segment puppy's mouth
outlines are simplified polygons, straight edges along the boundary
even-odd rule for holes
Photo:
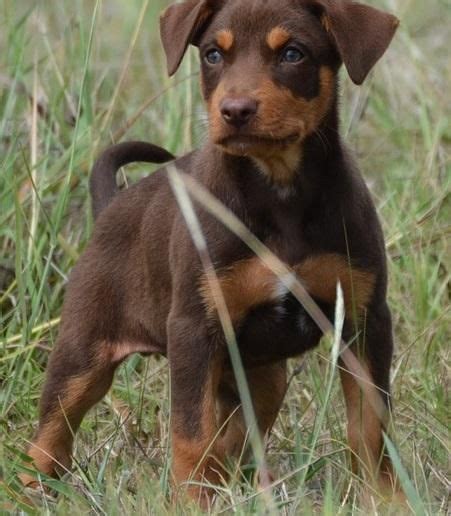
[[[255,155],[264,154],[268,152],[273,152],[276,150],[283,149],[294,144],[300,140],[300,136],[297,132],[282,138],[275,138],[267,136],[252,134],[240,134],[232,135],[219,139],[215,143],[224,149],[223,150],[231,154],[244,156],[249,155]]]

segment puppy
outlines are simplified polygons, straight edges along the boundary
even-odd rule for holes
[[[352,81],[360,85],[389,45],[399,22],[395,17],[368,6],[345,0],[190,0],[170,6],[161,16],[161,34],[170,76],[175,73],[189,44],[198,46],[201,63],[201,85],[209,116],[209,138],[203,147],[175,161],[175,167],[205,187],[229,209],[292,271],[329,316],[333,314],[337,281],[342,285],[346,310],[344,338],[349,341],[369,382],[364,390],[343,362],[340,372],[347,409],[349,444],[353,457],[353,467],[372,478],[383,491],[397,489],[390,461],[384,454],[382,434],[384,424],[373,403],[377,397],[389,408],[389,374],[393,345],[390,313],[386,301],[387,275],[383,236],[370,195],[340,136],[338,116],[338,72],[343,62]],[[110,148],[96,165],[91,182],[96,220],[94,235],[72,274],[67,290],[58,340],[51,356],[41,402],[39,428],[29,451],[37,469],[52,476],[70,467],[73,436],[87,410],[104,396],[111,384],[116,367],[132,353],[167,355],[171,380],[172,473],[176,487],[191,479],[216,484],[225,473],[221,467],[226,457],[239,454],[247,432],[237,388],[218,317],[217,302],[172,191],[164,168],[116,195],[115,176],[118,167],[132,161],[164,161],[172,155],[142,142],[134,142]],[[260,432],[264,437],[272,427],[286,392],[286,360],[317,345],[322,333],[296,299],[280,285],[280,279],[231,232],[200,206],[195,207],[236,334]],[[211,491],[197,482],[187,487],[188,494],[206,507],[210,502]],[[24,484],[34,481],[30,476],[23,476]]]

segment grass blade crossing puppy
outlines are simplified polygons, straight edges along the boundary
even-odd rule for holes
[[[170,75],[175,73],[189,44],[200,48],[202,92],[209,111],[209,139],[202,148],[177,160],[176,166],[203,184],[243,221],[282,260],[292,268],[328,314],[334,309],[336,281],[340,280],[344,290],[346,309],[345,339],[352,339],[358,326],[360,336],[354,348],[375,387],[389,406],[389,372],[392,354],[391,318],[386,302],[387,278],[383,236],[371,198],[339,135],[337,74],[343,62],[353,82],[360,85],[389,45],[398,24],[396,17],[368,6],[345,0],[190,0],[170,6],[161,17],[161,33]],[[143,158],[136,149],[124,147],[120,161],[102,158],[93,175],[94,213],[98,215],[92,240],[72,273],[66,296],[58,341],[50,359],[42,400],[39,428],[29,452],[39,470],[52,475],[70,464],[72,437],[86,411],[109,390],[117,364],[134,352],[167,354],[171,373],[173,477],[178,486],[192,477],[218,483],[224,458],[239,451],[247,430],[238,410],[239,398],[215,310],[215,298],[210,292],[196,251],[173,196],[164,169],[115,196],[113,179],[117,166]],[[237,334],[261,433],[268,433],[277,415],[286,390],[285,360],[315,346],[321,337],[320,331],[295,300],[278,288],[278,279],[229,231],[199,207],[199,216]],[[392,467],[383,453],[381,420],[351,374],[343,370],[341,376],[347,409],[349,442],[355,468],[372,477],[384,491],[394,486]],[[209,490],[192,484],[188,493],[206,506],[209,502]],[[220,426],[235,411],[220,438],[204,456]]]

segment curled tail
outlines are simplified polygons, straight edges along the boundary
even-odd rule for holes
[[[90,188],[92,203],[92,209],[95,220],[100,213],[110,202],[118,190],[116,179],[116,174],[119,168],[133,162],[164,163],[176,159],[173,155],[164,149],[155,145],[146,142],[136,141],[130,141],[117,144],[110,147],[103,152],[96,162],[93,168],[90,179]]]

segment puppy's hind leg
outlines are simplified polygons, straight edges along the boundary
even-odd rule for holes
[[[92,342],[76,337],[70,340],[68,333],[63,330],[49,361],[46,380],[40,404],[39,426],[28,452],[38,470],[50,476],[57,476],[70,467],[73,439],[85,413],[106,394],[111,385],[115,369],[120,362],[115,360],[113,345],[105,341]],[[24,485],[32,485],[36,482],[33,476],[25,474],[20,477]]]

